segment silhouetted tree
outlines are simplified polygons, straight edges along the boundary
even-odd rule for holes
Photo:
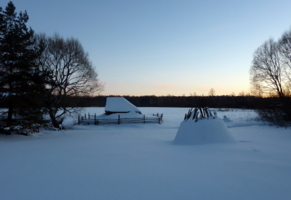
[[[11,126],[13,114],[21,115],[23,119],[32,120],[34,115],[38,115],[37,119],[41,119],[41,107],[37,101],[33,101],[33,97],[38,93],[37,85],[44,80],[45,76],[39,73],[38,67],[36,64],[36,60],[42,50],[40,47],[35,46],[34,39],[33,40],[34,33],[31,28],[27,28],[26,24],[29,18],[26,12],[22,12],[16,13],[14,4],[10,1],[5,9],[0,8],[0,88],[2,97],[6,103],[5,107],[8,107],[8,117],[6,126]]]
[[[57,35],[49,37],[43,34],[36,35],[37,43],[44,44],[45,48],[39,60],[39,65],[41,71],[51,74],[51,82],[45,84],[46,91],[42,99],[54,127],[59,128],[59,124],[66,115],[70,115],[79,111],[78,107],[72,107],[71,97],[91,95],[95,94],[103,89],[103,85],[97,80],[97,74],[94,69],[91,62],[90,62],[87,54],[78,40],[73,38],[65,39]]]
[[[282,60],[283,72],[283,78],[286,85],[286,86],[284,89],[285,96],[287,96],[291,97],[291,30],[285,32],[279,41],[279,49]]]
[[[290,92],[290,78],[291,76],[289,67],[291,63],[289,57],[291,53],[290,50],[289,41],[291,41],[290,37],[290,33],[285,33],[279,42],[276,42],[272,39],[270,39],[257,49],[255,53],[253,58],[253,62],[250,71],[251,77],[252,91],[254,95],[261,97],[272,97],[268,105],[262,105],[265,107],[261,109],[260,108],[259,113],[262,118],[275,124],[282,126],[291,125],[291,121]]]
[[[208,94],[208,96],[212,96],[211,97],[215,96],[215,94],[216,94],[214,89],[212,88],[211,88]]]
[[[279,97],[285,97],[284,89],[286,85],[283,76],[283,70],[282,61],[280,56],[279,45],[273,39],[269,39],[271,40],[266,41],[262,46],[257,49],[254,55],[253,62],[250,72],[251,74],[251,81],[253,88],[254,93],[260,96],[265,96],[276,95]]]

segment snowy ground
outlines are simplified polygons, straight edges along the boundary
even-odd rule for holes
[[[72,129],[63,131],[43,131],[37,135],[29,137],[17,135],[8,136],[0,134],[0,200],[78,200],[82,199],[151,200],[157,199],[174,200],[192,199],[203,200],[235,200],[272,200],[277,199],[286,200],[291,198],[291,129],[278,128],[264,124],[256,120],[256,116],[253,111],[243,110],[233,110],[226,112],[217,112],[222,119],[225,114],[232,122],[226,124],[237,142],[229,144],[185,145],[176,145],[172,144],[181,121],[188,110],[187,108],[140,108],[143,114],[164,113],[164,124],[130,124],[95,126],[77,126]],[[102,114],[105,108],[90,108],[90,113]],[[72,122],[67,121],[67,126]]]

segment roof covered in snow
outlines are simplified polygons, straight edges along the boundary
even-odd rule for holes
[[[141,111],[128,101],[125,98],[121,97],[107,97],[106,101],[105,112],[108,113],[116,113],[120,112],[121,113],[134,112],[141,113]]]

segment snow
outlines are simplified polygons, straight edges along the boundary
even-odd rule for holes
[[[149,115],[153,113],[164,113],[164,122],[160,124],[127,124],[98,126],[92,125],[82,125],[62,131],[42,131],[38,134],[30,137],[18,135],[0,135],[0,200],[22,200],[39,199],[43,200],[60,199],[103,199],[150,200],[154,199],[165,200],[187,199],[212,200],[234,200],[253,199],[272,200],[276,199],[289,200],[291,195],[291,161],[290,157],[291,147],[291,133],[290,129],[279,128],[265,124],[257,120],[256,114],[250,110],[233,110],[226,112],[217,112],[219,118],[227,117],[232,121],[226,123],[229,132],[237,142],[231,143],[226,143],[191,145],[177,145],[173,143],[181,123],[188,108],[139,108],[144,114]],[[88,108],[87,111],[91,113],[103,113],[105,108]],[[70,124],[68,119],[65,123]]]
[[[176,136],[174,140],[174,144],[184,144],[193,145],[197,144],[218,143],[228,143],[235,142],[235,140],[231,134],[230,133],[224,122],[220,119],[214,118],[216,119],[210,118],[208,119],[202,119],[195,122],[191,119],[185,120],[181,123]]]
[[[104,114],[100,115],[97,116],[97,119],[118,119],[119,117],[122,118],[143,118],[144,116],[138,113],[134,112],[131,112],[127,113],[116,113],[108,115]]]
[[[141,111],[136,107],[124,98],[122,97],[107,97],[106,102],[105,108],[105,112],[134,112],[141,113]]]
[[[191,109],[188,113],[188,117],[184,119],[181,123],[176,136],[173,142],[175,144],[180,144],[195,145],[199,144],[218,143],[230,143],[235,142],[235,140],[229,131],[225,123],[226,116],[224,116],[224,119],[219,119],[216,112],[212,113],[209,108],[201,108],[199,109],[197,108],[193,110]],[[231,120],[228,121],[231,122]]]
[[[227,123],[230,122],[232,122],[228,117],[224,116],[223,121]]]

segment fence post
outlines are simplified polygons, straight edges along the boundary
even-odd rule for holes
[[[80,125],[80,114],[78,114],[78,125]]]
[[[118,115],[118,124],[120,124],[120,115]]]
[[[144,116],[144,124],[145,122],[145,114]]]
[[[88,119],[90,119],[90,113],[88,113]]]
[[[94,122],[96,126],[96,112],[94,115]]]

